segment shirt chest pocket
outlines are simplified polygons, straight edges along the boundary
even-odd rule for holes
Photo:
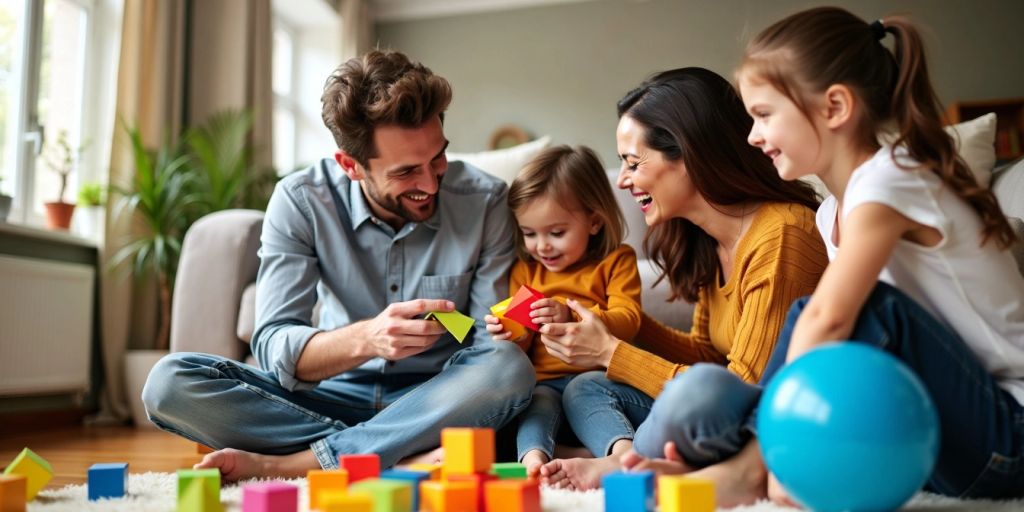
[[[418,292],[412,297],[427,299],[445,299],[454,302],[457,309],[464,310],[467,304],[471,282],[473,276],[472,272],[460,274],[425,276],[421,278]]]

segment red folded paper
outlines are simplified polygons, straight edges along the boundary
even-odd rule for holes
[[[532,303],[545,297],[542,293],[535,290],[523,284],[513,296],[508,308],[504,314],[504,318],[512,320],[533,331],[539,331],[540,325],[534,323],[530,315]]]

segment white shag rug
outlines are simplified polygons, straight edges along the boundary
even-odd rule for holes
[[[87,489],[85,485],[68,485],[61,489],[43,491],[27,507],[29,512],[71,512],[94,511],[135,512],[174,512],[176,508],[176,475],[171,473],[157,473],[129,474],[128,496],[116,499],[107,499],[90,502],[87,498]],[[944,512],[948,511],[1007,512],[1024,510],[1024,500],[1005,501],[1001,502],[957,500],[920,492],[903,510]],[[603,491],[576,492],[542,487],[542,505],[544,512],[599,512],[603,510]],[[225,512],[240,512],[243,486],[257,481],[253,480],[221,487],[221,499]],[[777,506],[769,502],[760,502],[754,505],[730,509],[736,512],[792,512],[792,509]],[[299,511],[308,512],[306,479],[283,480],[300,488]]]

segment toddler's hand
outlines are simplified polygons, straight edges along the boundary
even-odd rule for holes
[[[551,323],[562,323],[574,321],[570,309],[564,304],[552,298],[546,298],[535,301],[531,305],[531,309],[530,316],[536,323],[541,325]]]
[[[497,317],[487,314],[484,318],[486,326],[486,330],[491,334],[493,340],[511,340],[511,332],[505,329],[505,328]]]

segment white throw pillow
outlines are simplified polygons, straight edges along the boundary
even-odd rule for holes
[[[988,187],[991,181],[991,174],[996,162],[996,157],[994,144],[995,140],[997,119],[995,113],[988,113],[972,120],[961,122],[945,128],[954,140],[958,151],[980,185]]]
[[[459,160],[470,164],[492,175],[502,179],[510,185],[523,167],[537,154],[550,145],[551,141],[551,136],[544,136],[532,141],[508,148],[474,153],[466,153],[448,152],[447,157],[449,161]]]

